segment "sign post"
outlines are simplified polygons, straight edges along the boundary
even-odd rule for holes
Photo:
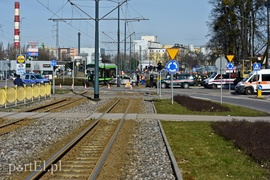
[[[55,67],[57,63],[56,64],[56,60],[51,60],[51,66],[53,66],[53,94],[55,94]]]
[[[228,55],[226,56],[229,62],[227,65],[227,69],[231,71],[232,71],[234,67],[233,63],[231,63],[231,62],[234,57],[234,55]],[[231,89],[231,84],[229,81],[229,92]],[[229,79],[231,79],[231,72],[229,72]]]
[[[21,55],[17,55],[17,63],[16,70],[16,74],[22,75],[25,74],[26,65],[25,64],[25,55],[19,54]]]
[[[254,63],[253,66],[253,71],[256,71],[256,76],[258,76],[258,71],[260,71],[261,67],[261,63]],[[259,78],[256,83],[257,83],[257,97],[261,97],[262,93],[262,86],[258,84],[258,82]]]
[[[169,61],[166,65],[166,69],[170,74],[171,79],[170,82],[171,86],[172,98],[172,105],[173,103],[173,74],[174,74],[179,71],[179,66],[178,62],[174,60],[179,51],[179,48],[170,48],[166,49],[169,55],[172,60]]]
[[[177,71],[178,73],[179,67],[179,66],[178,62],[174,60],[170,60],[166,65],[166,69],[170,74],[171,79],[170,82],[171,89],[172,95],[172,105],[173,103],[173,76]]]
[[[228,62],[227,63],[227,59],[223,56],[221,56],[216,60],[215,64],[218,69],[220,72],[221,77],[220,78],[221,82],[220,80],[220,87],[221,85],[220,90],[220,101],[221,105],[223,100],[222,99],[223,94],[222,96],[222,94],[223,86],[222,88],[223,78],[222,76],[223,72],[222,70],[225,70],[226,67]]]

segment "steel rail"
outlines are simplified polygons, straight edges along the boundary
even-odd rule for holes
[[[111,138],[105,149],[105,150],[102,154],[98,162],[92,172],[88,179],[89,180],[95,180],[97,177],[105,161],[114,142],[122,127],[125,120],[125,118],[134,100],[134,94],[133,97],[128,106],[116,130],[114,134]]]
[[[50,158],[43,163],[37,170],[33,172],[27,177],[26,176],[26,180],[30,180],[39,179],[44,175],[51,166],[52,164],[56,163],[60,159],[85,136],[92,128],[96,126],[103,116],[115,106],[120,100],[120,98],[116,100],[115,103],[111,106],[100,116],[90,125],[78,135],[67,144],[55,154]],[[87,119],[89,119],[90,116],[86,118]]]

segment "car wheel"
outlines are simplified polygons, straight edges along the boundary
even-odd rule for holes
[[[166,83],[161,83],[161,88],[166,88],[167,87]]]
[[[253,94],[253,89],[251,87],[247,87],[246,89],[245,87],[245,93],[246,95],[250,95]]]
[[[181,86],[186,89],[189,88],[189,84],[187,83],[185,83]]]
[[[217,85],[216,84],[212,84],[211,87],[212,89],[216,89],[217,87]]]

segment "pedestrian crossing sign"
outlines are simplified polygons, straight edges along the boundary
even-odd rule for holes
[[[259,71],[261,68],[261,63],[254,63],[253,66],[253,70],[255,71]]]

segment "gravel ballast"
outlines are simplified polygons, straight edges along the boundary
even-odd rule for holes
[[[39,165],[44,160],[40,159],[40,152],[43,152],[50,148],[62,138],[68,135],[72,131],[85,123],[85,119],[75,118],[59,118],[45,119],[41,118],[29,125],[25,126],[7,134],[0,136],[0,180],[12,179],[12,175],[20,171],[24,171],[25,165],[31,163],[35,163],[35,161],[39,161]],[[145,120],[128,120],[134,122],[136,125],[132,131],[131,138],[127,138],[128,144],[126,152],[125,152],[129,160],[128,162],[127,160],[121,169],[120,179],[174,179],[170,162],[160,131],[157,120],[143,119]],[[64,113],[88,113],[95,112],[98,108],[103,106],[110,100],[105,98],[98,101],[89,101],[86,103],[65,111]],[[143,101],[142,108],[142,113],[147,114],[155,113],[152,102],[148,101]],[[130,132],[130,130],[126,127],[126,131]]]

